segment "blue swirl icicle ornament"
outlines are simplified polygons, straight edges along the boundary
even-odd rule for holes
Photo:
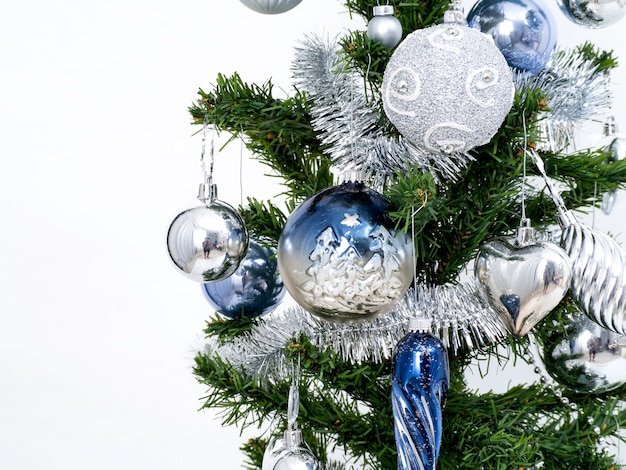
[[[420,319],[410,325],[410,332],[397,344],[392,357],[393,372],[392,387],[392,401],[396,444],[398,453],[398,470],[435,470],[442,437],[442,412],[447,396],[450,375],[447,351],[440,340],[428,332],[431,320]]]

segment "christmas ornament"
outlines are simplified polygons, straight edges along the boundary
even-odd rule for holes
[[[613,116],[610,116],[605,123],[604,131],[604,135],[609,141],[606,150],[610,152],[610,154],[607,163],[611,163],[623,160],[626,158],[626,139],[617,135],[617,125]],[[618,196],[617,191],[613,190],[603,194],[601,209],[608,215],[612,210],[616,203]]]
[[[245,6],[259,13],[266,14],[278,14],[283,13],[292,9],[302,2],[302,0],[240,0]]]
[[[430,321],[422,319],[411,323],[411,331],[399,342],[394,351],[392,361],[393,370],[391,395],[394,419],[394,425],[398,455],[398,469],[407,470],[419,469],[434,470],[439,455],[442,433],[442,411],[447,397],[450,375],[447,353],[442,343],[428,332]]]
[[[202,284],[202,291],[209,304],[219,313],[228,318],[232,318],[244,316],[251,318],[266,314],[278,304],[284,295],[284,285],[278,272],[276,256],[276,250],[263,246],[255,241],[250,240],[248,252],[236,271],[228,278],[218,281]]]
[[[557,245],[547,242],[535,242],[534,230],[528,225],[519,228],[516,239],[512,242],[505,239],[494,239],[481,247],[475,261],[475,276],[485,298],[500,316],[503,322],[515,336],[524,336],[537,323],[547,315],[562,299],[568,290],[572,276],[572,270],[566,253]]]
[[[581,0],[559,0],[558,4],[568,19],[581,26],[594,29],[606,27],[614,24],[626,15],[626,3],[622,0],[607,0],[592,2]]]
[[[544,179],[559,213],[559,222],[563,230],[560,244],[568,254],[572,265],[572,295],[587,316],[603,327],[622,335],[626,334],[626,254],[616,241],[605,234],[578,222],[572,212],[568,211],[560,195],[545,172],[545,167],[541,158],[535,151],[529,151],[534,162]]]
[[[425,151],[412,143],[403,136],[380,125],[381,94],[356,72],[345,68],[341,61],[340,48],[336,42],[329,43],[317,37],[308,37],[297,47],[292,70],[296,86],[307,94],[311,103],[312,125],[319,134],[322,142],[327,148],[334,165],[340,171],[358,170],[363,172],[374,188],[380,188],[399,172],[405,172],[416,166],[430,172],[439,180],[457,180],[461,172],[474,159],[471,155],[461,152],[446,154]]]
[[[300,205],[288,218],[278,243],[278,260],[279,270],[288,291],[299,304],[315,315],[335,321],[350,322],[367,319],[390,310],[402,297],[412,282],[413,274],[412,263],[413,249],[412,240],[405,234],[397,232],[389,215],[391,204],[383,195],[367,188],[362,181],[346,181],[340,185],[323,190]]]
[[[521,71],[536,74],[546,66],[556,46],[557,36],[556,24],[548,9],[544,10],[532,0],[479,0],[468,13],[468,23],[470,27],[478,29],[492,37],[497,47],[502,53],[510,66]]]
[[[299,363],[296,368],[292,362],[292,369],[291,384],[289,389],[287,417],[287,428],[282,437],[271,441],[265,451],[262,463],[262,470],[316,470],[320,469],[320,464],[306,443],[303,441],[301,432],[296,426],[299,410],[299,374],[300,368]]]
[[[217,186],[212,183],[213,155],[213,139],[210,148],[210,171],[207,172],[205,164],[205,150],[207,123],[205,118],[203,132],[201,166],[206,180],[199,187],[198,199],[202,202],[201,206],[186,210],[177,215],[170,224],[167,235],[167,248],[171,259],[180,272],[190,279],[199,282],[217,281],[233,274],[246,254],[249,242],[247,229],[241,217],[233,207],[217,199]]]
[[[391,5],[385,5],[383,6],[377,6],[373,7],[373,18],[371,18],[367,26],[367,36],[373,41],[380,42],[386,48],[391,49],[395,47],[400,41],[402,37],[402,27],[400,22],[394,15],[394,7]]]
[[[414,145],[429,152],[448,154],[456,152],[461,153],[488,142],[499,128],[512,106],[514,91],[511,72],[503,56],[490,37],[474,29],[467,27],[458,11],[449,11],[443,24],[415,31],[407,36],[394,51],[385,70],[382,87],[382,99],[385,113],[400,133]]]
[[[626,383],[626,358],[623,354],[626,350],[626,337],[614,333],[602,327],[582,314],[574,314],[569,317],[567,323],[563,324],[546,336],[539,351],[539,355],[548,374],[561,385],[576,393],[604,393],[612,391]]]

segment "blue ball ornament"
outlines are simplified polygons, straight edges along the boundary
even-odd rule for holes
[[[555,49],[557,41],[557,30],[555,21],[549,11],[543,9],[532,0],[479,0],[472,8],[468,14],[467,18],[469,26],[480,30],[484,33],[490,35],[510,66],[520,71],[534,75],[542,70],[550,59]]]
[[[423,328],[418,327],[400,340],[395,349],[392,358],[393,373],[391,394],[395,436],[398,455],[398,468],[403,470],[416,469],[435,470],[442,438],[442,411],[446,401],[449,387],[450,374],[447,352],[441,341]]]
[[[209,304],[220,314],[230,319],[237,317],[247,317],[251,318],[263,315],[274,309],[284,296],[284,285],[278,271],[276,252],[273,248],[265,247],[255,241],[251,240],[247,254],[235,272],[228,278],[218,281],[202,284],[202,291]]]
[[[278,262],[281,275],[287,289],[296,302],[311,313],[319,317],[336,322],[351,323],[372,318],[391,309],[404,295],[413,280],[413,242],[407,234],[395,230],[394,223],[389,214],[393,209],[389,200],[379,193],[366,187],[362,182],[349,181],[340,185],[325,189],[302,203],[288,218],[278,243]]]

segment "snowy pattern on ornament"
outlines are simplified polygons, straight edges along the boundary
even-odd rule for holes
[[[404,293],[399,251],[394,238],[383,226],[371,235],[372,241],[367,250],[372,254],[369,259],[363,259],[349,238],[337,236],[332,228],[328,226],[316,239],[318,243],[308,258],[313,262],[306,271],[311,280],[305,281],[301,286],[305,298],[319,309],[333,311],[339,308],[356,312],[364,310],[377,309],[388,303],[388,298],[400,298]],[[351,217],[347,217],[345,220],[355,220]]]
[[[455,152],[466,152],[477,146],[486,144],[496,133],[512,106],[514,91],[511,71],[503,56],[490,37],[478,31],[459,24],[446,23],[413,32],[397,47],[386,68],[382,88],[382,99],[385,112],[398,131],[414,145],[427,151],[448,154]]]
[[[396,231],[389,213],[393,210],[389,201],[381,194],[368,188],[361,182],[346,182],[341,185],[325,189],[302,203],[289,217],[281,235],[278,246],[278,258],[279,270],[285,286],[295,301],[312,314],[328,320],[349,323],[366,320],[389,311],[404,296],[413,279],[413,242],[407,234]]]

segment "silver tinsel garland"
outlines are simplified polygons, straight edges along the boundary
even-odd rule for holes
[[[586,120],[590,120],[603,113],[610,108],[612,101],[612,94],[610,88],[610,74],[606,72],[599,72],[596,65],[576,51],[568,50],[558,50],[544,70],[533,76],[521,76],[516,79],[516,86],[519,92],[527,88],[541,89],[545,93],[548,110],[540,113],[538,122],[543,141],[539,148],[552,151],[562,151],[574,143],[576,126]]]
[[[416,165],[425,171],[429,171],[438,179],[457,180],[460,172],[474,158],[465,153],[437,154],[423,152],[400,135],[391,135],[380,126],[382,107],[380,94],[375,90],[356,72],[342,68],[337,44],[313,36],[306,37],[296,49],[292,69],[295,85],[307,94],[310,101],[313,118],[312,125],[321,135],[322,142],[329,147],[329,152],[337,169],[341,171],[357,170],[365,174],[374,188],[381,187],[389,177],[400,171],[404,171]]]
[[[300,307],[291,307],[284,310],[277,310],[259,320],[249,333],[224,344],[212,340],[206,345],[205,354],[216,354],[249,378],[255,378],[266,387],[289,376],[290,370],[283,352],[300,334],[304,334],[311,343],[322,350],[333,350],[342,360],[354,363],[368,361],[379,362],[389,359],[397,342],[407,333],[410,319],[416,317],[425,317],[431,320],[433,334],[437,335],[455,354],[464,349],[479,348],[503,339],[508,333],[492,309],[483,302],[474,283],[470,282],[464,284],[425,287],[419,286],[416,293],[411,290],[393,310],[370,321],[351,324],[337,324],[314,317]]]

